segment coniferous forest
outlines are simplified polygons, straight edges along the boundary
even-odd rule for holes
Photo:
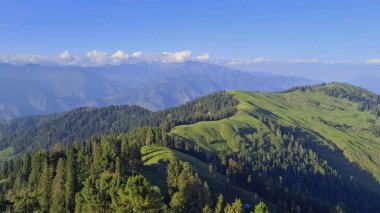
[[[239,100],[229,93],[219,92],[196,100],[180,107],[156,112],[151,112],[135,106],[115,107],[96,109],[79,109],[59,115],[22,119],[18,122],[2,124],[2,132],[12,132],[12,137],[3,137],[2,149],[12,146],[15,151],[6,159],[2,159],[0,170],[1,211],[6,212],[229,212],[377,212],[380,208],[380,197],[376,190],[371,190],[353,178],[346,178],[339,168],[310,144],[315,140],[314,136],[298,128],[291,128],[276,121],[275,117],[268,112],[252,115],[258,122],[254,129],[246,129],[235,134],[241,142],[235,151],[232,146],[217,150],[211,149],[177,134],[171,133],[172,128],[204,122],[221,120],[230,117],[238,112]],[[207,171],[196,172],[197,164],[179,158],[160,158],[153,164],[148,164],[147,153],[142,152],[143,147],[165,147],[175,153],[196,158],[198,163],[207,165]],[[354,99],[349,96],[328,92],[329,96],[336,98],[346,98],[366,106],[357,110],[374,113],[372,101],[360,98]],[[215,193],[221,189],[211,187],[216,185],[205,176],[223,177],[223,193]],[[228,195],[236,189],[244,189],[249,195],[232,198]],[[163,176],[159,182],[154,181],[149,173],[158,170]],[[150,156],[154,158],[163,154],[158,152]]]
[[[2,195],[1,204],[2,211],[11,212],[215,212],[242,212],[242,201],[238,199],[231,203],[224,202],[222,193],[214,197],[211,190],[206,182],[201,180],[193,170],[189,163],[180,161],[166,162],[167,170],[167,182],[168,194],[163,194],[160,188],[149,183],[142,173],[144,169],[141,153],[141,146],[145,144],[151,145],[156,144],[162,145],[169,143],[170,139],[157,129],[145,128],[129,134],[116,136],[107,136],[99,138],[94,137],[83,143],[76,142],[70,145],[55,144],[50,150],[41,149],[31,153],[27,152],[14,160],[5,161],[1,167],[1,191]],[[257,212],[268,212],[268,207],[262,202],[257,205]],[[150,134],[154,135],[151,139]]]

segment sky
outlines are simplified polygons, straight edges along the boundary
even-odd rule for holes
[[[75,61],[74,56],[80,56],[96,63],[107,57],[117,61],[145,54],[151,58],[170,61],[182,61],[190,57],[207,60],[211,58],[225,60],[249,60],[253,62],[261,62],[269,60],[301,62],[314,61],[357,62],[380,63],[380,1],[368,0],[232,0],[192,0],[188,1],[128,0],[117,1],[41,0],[36,1],[24,0],[1,0],[0,5],[0,54],[3,58],[24,55],[37,55],[49,57],[53,56],[70,61]]]

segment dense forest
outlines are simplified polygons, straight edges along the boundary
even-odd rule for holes
[[[258,129],[257,138],[250,146],[240,153],[229,151],[218,153],[207,152],[179,139],[168,136],[165,130],[160,128],[147,128],[137,129],[127,134],[89,138],[83,143],[75,142],[71,145],[56,144],[49,150],[41,149],[4,162],[0,168],[0,176],[2,200],[2,208],[11,212],[32,212],[36,210],[43,212],[133,212],[215,212],[240,212],[242,208],[242,201],[238,199],[232,204],[223,202],[223,195],[213,194],[213,190],[193,172],[189,163],[179,161],[169,162],[162,162],[166,168],[168,193],[164,193],[156,186],[151,185],[143,174],[144,168],[141,155],[141,147],[154,145],[167,146],[195,156],[209,164],[209,172],[219,172],[225,175],[228,183],[225,187],[241,186],[255,194],[263,197],[277,205],[277,211],[307,212],[375,212],[379,207],[379,196],[362,188],[354,182],[346,182],[339,177],[339,173],[321,159],[310,149],[302,145],[304,139],[295,137],[295,133],[283,132],[280,127],[273,126],[279,134],[276,138],[262,140],[260,129]],[[259,205],[265,210],[256,212],[264,212],[268,207],[263,203]]]
[[[240,199],[236,199],[234,203],[225,203],[222,195],[214,196],[207,183],[203,181],[194,173],[190,164],[186,162],[175,161],[167,164],[167,181],[168,194],[164,195],[158,187],[151,185],[147,179],[142,175],[143,165],[141,159],[140,146],[147,143],[157,143],[164,144],[166,136],[150,137],[148,133],[153,133],[155,129],[147,129],[123,135],[88,139],[85,143],[76,142],[65,146],[57,144],[49,150],[39,150],[32,153],[26,153],[16,159],[9,160],[2,164],[0,169],[1,187],[1,210],[7,212],[155,212],[226,212],[230,213],[243,211],[243,205]],[[268,208],[265,203],[260,203],[252,211],[257,212],[268,212]]]
[[[64,144],[77,140],[83,140],[94,135],[100,135],[112,133],[121,133],[141,127],[156,127],[160,126],[168,131],[174,126],[178,125],[195,123],[201,121],[218,120],[230,116],[236,112],[236,107],[237,101],[230,95],[223,92],[218,92],[197,99],[193,101],[175,108],[171,108],[156,112],[152,112],[138,106],[112,106],[94,109],[88,108],[79,108],[69,112],[47,116],[28,117],[0,123],[0,149],[3,150],[11,146],[13,154],[19,154],[26,150],[35,150],[41,148],[47,148],[56,143],[60,143]]]
[[[239,152],[228,148],[221,151],[207,150],[195,143],[170,133],[171,128],[181,125],[226,118],[236,113],[238,101],[230,94],[221,92],[212,94],[176,108],[153,112],[134,106],[111,107],[100,109],[91,109],[83,108],[54,117],[13,123],[11,128],[5,124],[2,129],[9,132],[13,131],[13,141],[6,137],[2,140],[9,142],[2,148],[14,147],[16,151],[14,157],[4,160],[0,167],[1,211],[14,212],[242,212],[268,212],[271,206],[276,206],[271,210],[279,212],[378,212],[380,208],[380,195],[358,183],[354,177],[346,179],[331,162],[324,158],[310,144],[315,142],[313,136],[298,128],[290,128],[277,122],[271,114],[251,114],[260,122],[255,128],[245,129],[254,137],[246,137],[246,132],[236,132],[236,137],[240,137]],[[233,201],[227,201],[224,194],[216,194],[214,189],[193,170],[191,163],[178,160],[157,162],[157,168],[165,171],[164,187],[153,185],[146,175],[147,166],[143,164],[141,148],[152,145],[166,147],[195,157],[208,165],[208,172],[222,174],[226,181],[226,192],[233,187],[240,187],[250,192],[254,198],[260,197],[267,200],[256,205],[244,204],[241,197]],[[369,103],[367,107],[359,110],[373,110],[371,101],[374,97],[353,99],[346,95],[348,91],[339,89],[329,89],[328,95],[341,98],[351,98],[352,102]],[[317,86],[292,90],[307,90],[321,87]],[[30,121],[30,125],[24,133],[21,127],[27,126]],[[374,127],[373,132],[377,136],[380,130]],[[377,123],[373,119],[366,122]]]

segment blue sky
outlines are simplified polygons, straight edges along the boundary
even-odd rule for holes
[[[380,58],[380,1],[367,0],[299,0],[225,1],[221,0],[215,1],[198,0],[180,1],[137,0],[129,1],[86,1],[42,0],[34,1],[2,0],[0,4],[0,54],[30,54],[57,55],[66,49],[73,55],[82,54],[95,49],[112,53],[120,49],[129,53],[140,51],[145,53],[156,54],[166,51],[172,52],[184,50],[191,50],[195,56],[207,52],[214,58],[224,59],[241,58],[269,58],[279,60],[314,59],[336,61],[359,61]]]

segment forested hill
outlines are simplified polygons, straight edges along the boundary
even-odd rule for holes
[[[156,112],[152,112],[138,106],[111,106],[103,108],[79,108],[68,112],[46,116],[33,116],[7,121],[0,122],[0,160],[27,150],[33,150],[41,148],[48,148],[57,143],[63,144],[77,140],[82,140],[90,137],[94,135],[115,134],[126,132],[136,128],[149,126],[154,127],[160,126],[166,130],[170,130],[175,125],[196,123],[200,121],[215,120],[231,116],[235,113],[237,101],[231,95],[221,92],[202,97],[181,106]]]
[[[135,208],[149,208],[143,200],[159,204],[150,207],[178,212],[210,212],[220,208],[217,197],[220,193],[226,198],[233,194],[244,201],[255,205],[263,198],[270,209],[280,212],[377,212],[380,208],[380,121],[378,111],[378,96],[365,90],[346,84],[333,83],[307,87],[302,87],[279,93],[268,93],[235,91],[215,93],[176,108],[153,112],[134,106],[111,107],[96,109],[83,108],[49,118],[25,119],[21,122],[11,122],[12,128],[5,124],[2,128],[4,132],[14,132],[11,136],[2,139],[4,156],[15,156],[2,164],[0,182],[7,206],[24,208],[27,203],[32,203],[34,209],[47,209],[61,205],[62,209],[80,212],[92,212],[97,205],[101,209]],[[66,173],[71,167],[81,169],[70,176],[74,178],[77,188],[59,201],[38,188],[45,186],[35,174],[46,173],[55,181],[46,190],[56,194],[65,189]],[[52,144],[61,143],[71,144],[76,140],[94,135],[112,134],[108,136],[91,138],[83,144],[77,143],[65,147]],[[241,210],[242,205],[238,199],[234,204],[225,205],[226,212],[233,212],[233,208]],[[146,198],[134,193],[136,183],[142,183]],[[51,147],[52,149],[23,154],[24,150]],[[146,181],[159,187],[164,198],[153,188]],[[121,136],[117,133],[129,131]],[[31,126],[24,130],[28,122]],[[142,202],[135,202],[134,197]]]
[[[335,83],[306,87],[300,87],[280,93],[267,93],[231,91],[235,98],[239,100],[238,111],[234,116],[220,121],[202,122],[190,125],[179,126],[172,129],[170,135],[179,139],[201,147],[206,150],[211,150],[221,152],[223,156],[231,156],[231,151],[239,154],[233,154],[240,165],[253,171],[249,174],[256,176],[261,174],[271,189],[261,189],[271,195],[280,193],[278,178],[281,177],[282,184],[290,185],[295,184],[295,180],[304,187],[292,189],[305,194],[315,194],[321,191],[320,187],[315,188],[310,186],[314,181],[310,180],[324,176],[338,176],[343,180],[350,182],[357,182],[369,189],[379,192],[380,186],[380,140],[379,136],[380,122],[378,111],[379,107],[378,96],[368,91],[348,84]],[[338,190],[322,190],[326,199],[334,200]],[[327,184],[325,189],[331,189],[332,185]]]

